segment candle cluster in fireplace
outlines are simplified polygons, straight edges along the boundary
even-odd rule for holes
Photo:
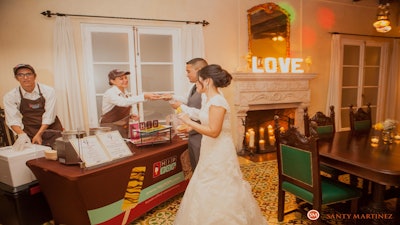
[[[249,128],[246,132],[245,138],[246,144],[246,146],[250,149],[257,149],[257,147],[259,151],[265,151],[268,146],[270,146],[274,147],[276,139],[275,138],[274,130],[271,124],[266,126],[259,126],[258,130],[258,134],[255,129],[256,128]],[[285,130],[281,127],[281,132]],[[256,147],[257,142],[258,140],[258,146],[257,145]]]

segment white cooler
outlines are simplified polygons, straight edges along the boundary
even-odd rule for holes
[[[29,168],[27,167],[26,163],[28,160],[37,158],[44,157],[44,151],[52,148],[45,146],[35,144],[30,147],[25,149],[21,151],[14,151],[11,146],[4,147],[0,148],[0,182],[1,182],[13,187],[17,187],[31,182],[36,180],[36,178]]]

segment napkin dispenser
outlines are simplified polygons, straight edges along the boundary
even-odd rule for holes
[[[79,164],[82,162],[77,152],[72,145],[70,141],[72,139],[78,139],[82,138],[86,136],[86,132],[82,131],[64,131],[66,132],[62,132],[62,137],[56,139],[56,146],[55,146],[57,151],[58,161],[63,164],[71,165],[75,164]]]

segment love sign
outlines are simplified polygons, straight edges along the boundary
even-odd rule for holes
[[[255,73],[275,73],[279,72],[284,73],[304,73],[304,69],[301,69],[301,64],[304,60],[301,58],[288,58],[278,57],[280,58],[270,57],[264,58],[260,63],[260,61],[257,57],[253,56],[252,59],[252,71]],[[260,68],[259,66],[261,63],[262,67]]]

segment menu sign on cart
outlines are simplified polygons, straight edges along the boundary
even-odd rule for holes
[[[105,149],[109,154],[112,160],[113,160],[133,155],[131,151],[120,134],[117,130],[109,132],[101,133],[100,133],[96,135]]]
[[[132,153],[122,137],[118,131],[109,131],[111,132],[100,133],[92,136],[88,136],[80,139],[71,139],[70,141],[78,155],[84,163],[86,167],[90,167],[98,165],[109,162],[114,160],[132,155]]]

